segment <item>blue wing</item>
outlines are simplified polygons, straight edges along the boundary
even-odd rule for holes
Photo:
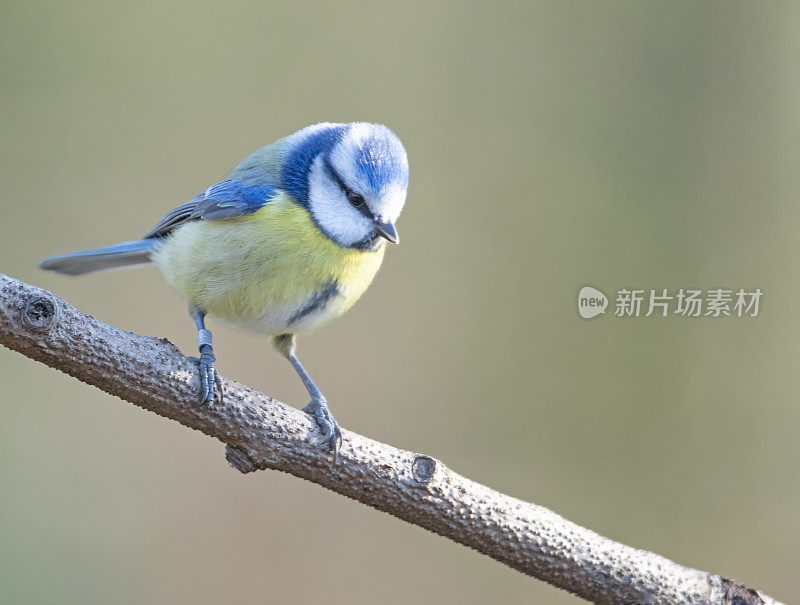
[[[167,214],[145,235],[143,239],[163,237],[181,225],[194,220],[218,220],[230,218],[252,213],[263,207],[267,203],[279,192],[278,188],[268,185],[245,185],[239,182],[231,180],[224,180],[208,188],[204,193],[197,196],[190,202],[176,208]]]

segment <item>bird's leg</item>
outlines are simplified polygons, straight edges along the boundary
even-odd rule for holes
[[[198,361],[201,381],[201,391],[200,404],[213,404],[217,395],[222,402],[223,391],[220,377],[214,365],[215,357],[213,353],[212,336],[210,330],[206,329],[204,322],[205,312],[192,307],[190,313],[196,323],[198,338],[198,347],[200,354]]]
[[[322,437],[316,441],[315,446],[327,442],[331,451],[334,455],[334,463],[337,459],[342,440],[341,429],[329,410],[326,399],[304,368],[296,355],[295,337],[291,334],[284,334],[275,337],[274,342],[276,347],[286,359],[290,362],[301,379],[311,398],[310,404],[301,409],[314,418],[322,432]]]

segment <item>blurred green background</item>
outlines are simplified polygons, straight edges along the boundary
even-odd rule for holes
[[[139,237],[164,213],[216,181],[251,150],[313,122],[364,120],[388,123],[406,144],[411,164],[411,192],[399,228],[403,245],[392,249],[370,292],[349,314],[299,345],[342,425],[391,444],[436,456],[461,473],[509,494],[541,504],[609,537],[745,582],[787,601],[800,590],[800,438],[800,331],[797,226],[800,222],[800,4],[788,2],[553,2],[518,3],[28,2],[3,2],[0,41],[3,212],[0,224],[0,271],[50,289],[92,315],[127,330],[169,338],[191,355],[196,337],[183,303],[151,268],[70,279],[40,272],[35,265],[42,256]],[[291,477],[269,471],[243,476],[227,468],[220,443],[101,393],[7,350],[0,350],[0,598],[7,603],[408,603],[574,603],[577,599],[436,536]],[[759,287],[765,292],[758,319],[577,317],[575,294],[587,282],[613,294],[618,288]],[[212,323],[221,373],[300,406],[307,397],[290,367],[264,341]]]

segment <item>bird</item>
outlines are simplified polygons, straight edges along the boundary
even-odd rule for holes
[[[399,137],[385,125],[364,122],[324,123],[308,126],[251,153],[222,180],[163,216],[141,239],[49,257],[38,263],[40,268],[71,276],[102,270],[153,263],[165,279],[187,302],[197,330],[201,391],[198,404],[210,406],[223,399],[222,383],[216,365],[211,332],[205,325],[206,316],[271,338],[277,351],[290,362],[311,398],[303,410],[315,419],[321,435],[311,439],[315,446],[325,445],[336,463],[343,436],[325,397],[297,357],[296,337],[313,331],[345,313],[365,292],[381,265],[388,243],[399,243],[396,222],[406,201],[409,174],[408,157]]]

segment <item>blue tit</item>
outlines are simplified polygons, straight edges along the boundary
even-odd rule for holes
[[[279,352],[291,363],[312,398],[304,410],[315,419],[323,435],[318,444],[326,444],[336,457],[341,443],[341,432],[323,395],[301,363],[296,352],[295,336],[310,332],[346,312],[365,291],[381,265],[386,242],[399,242],[395,223],[405,203],[408,181],[408,157],[398,137],[386,126],[367,123],[325,123],[309,126],[252,153],[232,171],[229,178],[213,185],[192,200],[168,213],[141,239],[47,258],[40,263],[41,268],[69,275],[153,262],[161,271],[168,283],[186,298],[197,329],[201,383],[201,404],[211,404],[223,393],[215,365],[211,333],[205,326],[206,314],[245,329],[270,336]]]

